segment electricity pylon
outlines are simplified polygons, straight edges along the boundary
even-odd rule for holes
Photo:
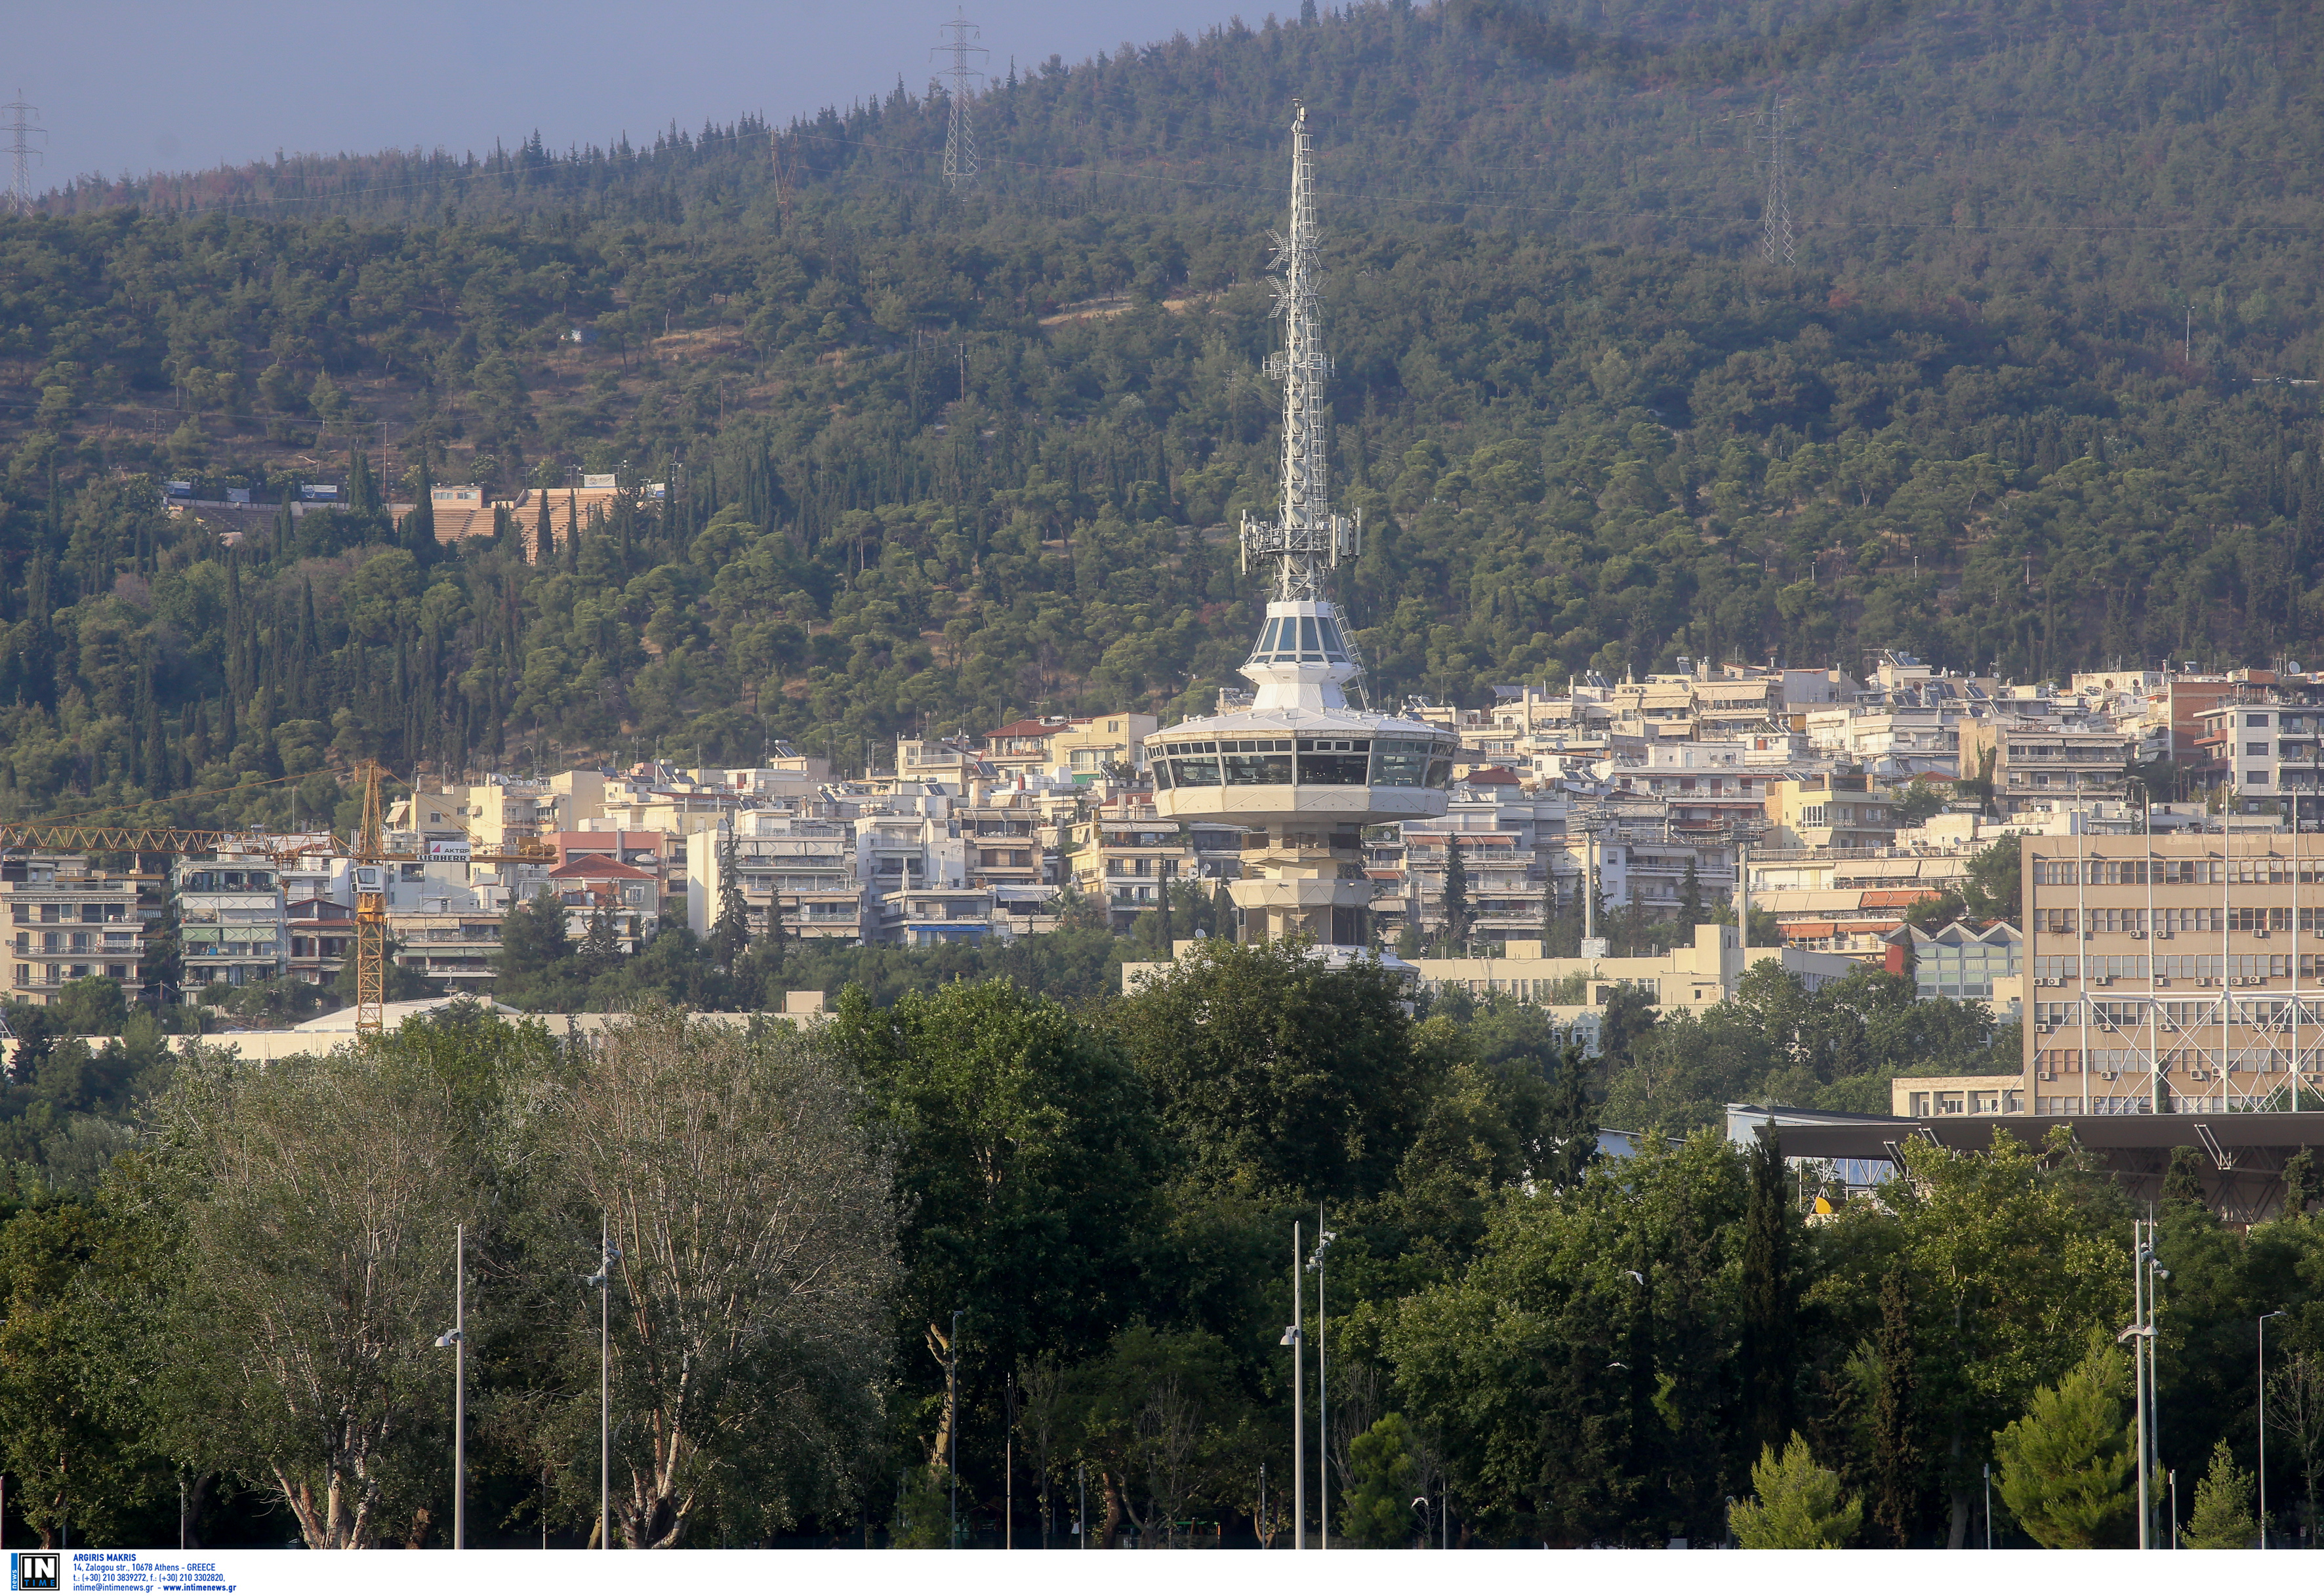
[[[961,13],[939,29],[951,36],[947,42],[931,50],[932,58],[949,58],[950,65],[939,75],[950,78],[947,138],[944,157],[944,180],[955,193],[973,184],[979,167],[970,109],[971,83],[982,81],[984,74],[971,64],[971,57],[989,58],[989,51],[973,42],[982,36],[980,29]]]

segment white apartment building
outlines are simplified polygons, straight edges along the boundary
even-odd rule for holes
[[[271,855],[256,853],[179,861],[172,868],[184,983],[189,991],[217,983],[240,988],[287,973],[290,955],[289,918],[282,872]]]
[[[101,976],[119,982],[133,995],[139,992],[146,928],[139,906],[140,882],[134,877],[91,870],[85,856],[42,853],[12,855],[0,860],[0,899],[6,903],[10,953],[6,1000],[41,1006],[54,1001],[57,989],[72,981]]]

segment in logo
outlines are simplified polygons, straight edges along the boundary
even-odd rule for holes
[[[60,1591],[61,1588],[61,1553],[55,1551],[10,1553],[10,1590],[17,1591]]]

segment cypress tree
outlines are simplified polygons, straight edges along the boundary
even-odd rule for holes
[[[1543,1139],[1545,1158],[1540,1173],[1560,1190],[1577,1185],[1599,1153],[1596,1104],[1590,1092],[1588,1062],[1579,1044],[1568,1043],[1559,1053],[1543,1117]]]
[[[544,486],[537,491],[540,494],[534,551],[535,562],[545,567],[554,558],[555,545],[548,491]]]
[[[1749,1156],[1750,1185],[1742,1259],[1742,1319],[1739,1353],[1752,1442],[1761,1447],[1781,1447],[1791,1435],[1793,1423],[1792,1387],[1796,1350],[1796,1284],[1792,1262],[1794,1212],[1789,1197],[1789,1180],[1775,1127],[1762,1125]]]
[[[437,550],[436,527],[432,506],[432,476],[429,447],[423,444],[420,453],[418,484],[413,510],[407,518],[403,530],[405,543],[425,564]]]
[[[1884,1280],[1881,1294],[1881,1323],[1876,1343],[1880,1370],[1872,1417],[1873,1522],[1878,1539],[1895,1549],[1909,1546],[1916,1522],[1920,1459],[1914,1434],[1917,1382],[1908,1295],[1903,1268],[1892,1268]]]
[[[173,772],[163,730],[158,701],[148,691],[143,719],[143,777],[141,784],[152,795],[160,796],[170,788]]]
[[[1445,836],[1446,862],[1443,892],[1444,935],[1448,946],[1448,956],[1459,956],[1459,951],[1465,942],[1470,923],[1467,875],[1458,834],[1447,833]]]
[[[563,562],[565,570],[569,574],[577,572],[580,530],[576,493],[568,491],[568,513]]]

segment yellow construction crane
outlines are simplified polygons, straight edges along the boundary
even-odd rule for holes
[[[358,833],[350,850],[355,899],[356,961],[355,994],[357,1038],[383,1034],[385,979],[387,858],[380,805],[380,768],[375,761],[366,761],[362,770],[364,782],[362,816]]]
[[[388,869],[393,863],[419,859],[419,854],[387,850],[381,806],[382,767],[368,760],[358,772],[363,783],[362,818],[355,837],[346,841],[328,832],[272,838],[244,832],[147,826],[109,826],[43,822],[0,823],[0,851],[19,850],[202,855],[230,849],[267,854],[280,863],[315,854],[346,856],[352,861],[356,904],[356,1029],[359,1037],[381,1035],[384,1027]],[[465,863],[491,864],[551,863],[554,850],[527,839],[512,849],[466,853]]]

